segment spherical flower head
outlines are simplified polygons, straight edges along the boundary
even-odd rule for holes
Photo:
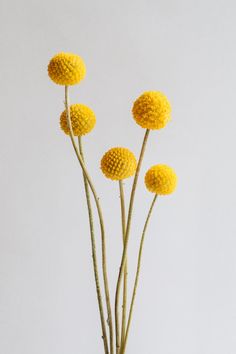
[[[114,180],[122,180],[132,176],[135,172],[137,167],[137,162],[135,157],[133,153],[129,149],[121,147],[116,147],[107,151],[103,157],[101,161],[101,169],[104,175],[108,178]]]
[[[174,170],[170,167],[161,163],[150,168],[147,172],[145,176],[145,183],[148,190],[153,193],[160,195],[167,195],[172,193],[176,189],[177,183],[177,177]]]
[[[81,104],[74,104],[70,106],[70,117],[72,126],[73,134],[76,136],[80,136],[88,134],[94,127],[96,123],[96,117],[94,113],[90,108],[85,105]],[[65,133],[65,134],[69,135],[70,133],[69,127],[67,123],[67,119],[66,110],[61,114],[60,119],[60,124],[61,128]]]
[[[171,106],[167,98],[163,93],[156,91],[149,91],[143,93],[134,103],[132,111],[135,120],[141,127],[146,129],[157,130],[163,128],[167,123],[170,119],[171,110]]]
[[[84,62],[81,57],[75,54],[62,52],[55,55],[50,61],[48,67],[48,74],[52,81],[60,85],[68,86],[78,84],[85,76],[86,72],[86,68]]]

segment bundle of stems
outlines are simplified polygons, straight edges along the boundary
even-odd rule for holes
[[[54,56],[48,64],[48,74],[54,83],[65,86],[65,110],[61,115],[60,122],[62,130],[69,136],[75,153],[82,171],[88,213],[94,275],[104,349],[104,354],[125,354],[129,335],[140,272],[144,242],[148,225],[158,196],[170,194],[176,189],[177,178],[173,169],[166,165],[161,164],[152,166],[145,174],[145,184],[148,190],[154,194],[146,218],[140,239],[135,278],[132,288],[130,305],[128,302],[128,251],[135,198],[140,172],[149,136],[151,130],[163,129],[170,119],[171,107],[166,96],[158,91],[152,91],[144,92],[134,103],[132,111],[134,119],[145,131],[139,155],[138,162],[133,154],[129,149],[119,147],[110,149],[103,157],[101,161],[101,168],[103,173],[107,178],[117,181],[120,198],[121,221],[122,231],[122,242],[123,246],[116,286],[115,297],[114,320],[113,320],[107,263],[105,224],[99,198],[94,184],[87,169],[82,137],[93,129],[96,119],[92,109],[82,104],[69,105],[69,87],[78,83],[85,77],[86,68],[82,58],[75,54],[62,52]],[[95,205],[100,227],[102,258],[102,276],[100,278],[95,234],[93,205]],[[134,176],[128,205],[125,206],[124,179]],[[91,196],[96,203],[92,204]],[[122,294],[122,305],[119,304]],[[103,284],[101,287],[101,278]]]

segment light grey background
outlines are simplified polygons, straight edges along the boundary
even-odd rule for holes
[[[99,161],[104,151],[119,144],[128,147],[138,154],[144,132],[133,120],[131,114],[132,101],[145,90],[162,90],[169,98],[173,107],[173,120],[165,129],[151,134],[140,180],[130,246],[130,284],[133,279],[138,243],[146,212],[152,197],[144,188],[143,177],[146,168],[156,163],[167,163],[175,168],[179,177],[178,191],[172,196],[160,199],[149,228],[145,249],[141,277],[127,354],[236,354],[236,300],[235,155],[236,111],[235,107],[236,55],[235,47],[236,13],[235,0],[200,0],[104,1],[80,0],[57,1],[25,0],[21,1],[1,1],[0,39],[1,45],[1,67],[0,144],[1,172],[0,307],[0,353],[8,354],[102,354],[98,314],[93,277],[87,219],[80,171],[68,139],[59,129],[58,120],[63,107],[63,87],[54,85],[47,76],[47,62],[58,51],[69,51],[81,54],[87,65],[87,79],[71,90],[71,103],[82,102],[91,106],[97,115],[97,127],[84,141],[89,168],[97,186],[106,219],[109,274],[111,278],[111,290],[113,298],[121,250],[118,188],[116,184],[104,179],[99,169]],[[126,182],[126,192],[129,193],[130,181]]]

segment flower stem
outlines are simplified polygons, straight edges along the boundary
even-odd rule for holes
[[[96,246],[96,242],[95,238],[94,229],[93,215],[89,188],[88,182],[84,173],[83,174],[83,178],[86,198],[89,218],[90,233],[92,252],[93,265],[94,275],[96,287],[97,297],[100,315],[101,324],[102,330],[102,338],[103,338],[105,354],[109,354],[108,344],[107,339],[106,327],[104,315],[103,304],[100,285],[99,275],[97,261]],[[85,163],[81,137],[78,137],[79,151],[82,159]]]
[[[99,218],[101,232],[102,246],[102,264],[103,276],[105,292],[108,320],[107,320],[109,328],[110,338],[110,354],[113,354],[113,330],[112,315],[110,302],[110,298],[108,280],[107,274],[106,255],[106,248],[105,231],[103,217],[101,208],[99,200],[94,186],[86,168],[86,167],[80,154],[74,138],[71,120],[70,116],[69,99],[68,90],[68,86],[65,86],[65,106],[67,119],[67,123],[69,128],[71,141],[78,160],[91,190],[94,198]]]
[[[139,175],[142,162],[144,155],[146,145],[150,130],[149,132],[148,128],[145,133],[139,158],[139,159],[135,175],[132,188],[129,207],[127,225],[126,230],[125,241],[119,272],[116,288],[115,301],[115,315],[116,337],[116,353],[119,353],[120,345],[120,341],[118,336],[117,335],[117,331],[119,334],[119,321],[118,317],[119,299],[121,284],[122,276],[123,274],[126,261],[128,246],[130,230],[132,216],[133,210],[134,199],[137,185]]]
[[[127,302],[127,281],[128,271],[127,258],[126,256],[126,261],[124,269],[123,282],[123,297],[122,312],[122,316],[121,337],[121,345],[123,342],[125,337],[126,323]],[[120,197],[121,211],[122,232],[123,236],[123,248],[125,244],[125,232],[126,224],[125,205],[124,188],[122,179],[121,181],[120,179],[119,184]]]
[[[151,204],[145,223],[143,230],[141,239],[140,243],[138,259],[134,286],[133,290],[131,303],[130,307],[128,320],[126,332],[124,341],[121,346],[121,350],[120,353],[123,354],[125,353],[126,346],[130,327],[130,325],[132,318],[133,308],[138,284],[140,271],[142,255],[143,247],[144,242],[147,228],[152,212],[154,206],[157,199],[157,195],[155,195]]]

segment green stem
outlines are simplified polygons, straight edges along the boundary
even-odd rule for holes
[[[116,337],[116,353],[118,354],[119,352],[120,347],[120,343],[119,339],[117,335],[117,330],[119,333],[119,323],[118,319],[119,311],[118,313],[119,303],[119,299],[121,284],[122,276],[123,274],[126,261],[128,246],[130,230],[132,216],[133,210],[134,199],[137,185],[139,175],[142,162],[148,137],[150,131],[147,129],[144,137],[141,150],[137,167],[133,183],[130,200],[128,215],[127,225],[126,230],[125,243],[122,256],[117,283],[116,287],[115,302],[115,315]]]
[[[139,251],[137,268],[136,271],[135,281],[133,290],[132,297],[129,314],[127,327],[125,337],[125,339],[121,347],[121,349],[120,353],[123,354],[125,353],[126,346],[130,327],[131,322],[132,318],[134,302],[135,300],[136,294],[139,278],[141,263],[143,248],[147,227],[153,210],[153,208],[157,199],[157,195],[155,195],[150,207],[145,223],[142,234]]]
[[[95,238],[94,229],[93,215],[89,188],[88,182],[84,173],[83,174],[83,178],[86,198],[89,218],[90,233],[92,252],[93,265],[94,275],[96,287],[97,297],[99,309],[101,323],[102,331],[102,335],[104,346],[105,354],[109,354],[108,344],[107,339],[106,327],[104,314],[102,297],[101,292],[99,276],[97,261],[96,246],[96,242]],[[79,151],[83,161],[85,162],[81,137],[79,137],[78,140],[79,147]]]
[[[122,313],[122,317],[121,336],[121,345],[123,342],[125,337],[126,323],[127,302],[127,281],[128,271],[127,256],[126,258],[126,262],[124,270],[123,281],[123,296]],[[120,179],[119,184],[120,197],[121,211],[122,233],[123,235],[123,248],[125,244],[125,232],[126,224],[125,205],[124,188],[122,179],[121,181]]]
[[[107,274],[106,255],[106,248],[105,231],[103,217],[101,208],[99,200],[94,186],[81,156],[78,150],[78,148],[75,142],[70,115],[69,101],[68,90],[68,86],[65,86],[65,105],[67,120],[67,122],[69,129],[71,141],[76,155],[88,183],[93,195],[95,202],[99,218],[101,232],[102,246],[102,264],[103,276],[105,292],[108,320],[107,320],[109,328],[110,338],[110,354],[113,354],[113,330],[112,315],[110,302],[110,298],[108,280]]]

